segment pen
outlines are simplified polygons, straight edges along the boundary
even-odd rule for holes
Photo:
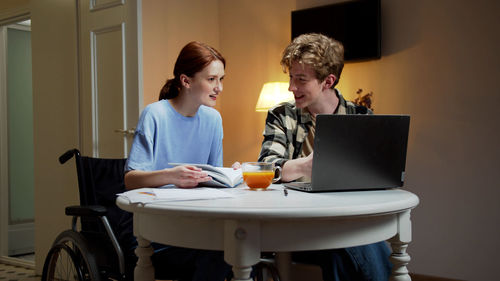
[[[283,192],[284,190],[284,196],[287,196],[288,194],[288,192],[286,188],[284,188]]]

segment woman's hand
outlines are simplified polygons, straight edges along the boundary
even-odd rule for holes
[[[178,166],[168,169],[168,173],[170,180],[170,182],[180,188],[189,188],[196,187],[199,183],[204,182],[211,181],[212,179],[206,172],[202,171],[202,169],[194,166],[186,165]]]
[[[189,188],[196,187],[199,183],[204,182],[211,181],[212,179],[209,175],[200,168],[188,165],[178,166],[155,171],[149,171],[133,170],[126,173],[124,179],[126,188],[130,190],[131,189],[146,187],[160,187],[169,184],[173,184],[180,188]]]
[[[236,170],[241,168],[241,163],[237,161],[233,163],[232,166],[233,169]]]

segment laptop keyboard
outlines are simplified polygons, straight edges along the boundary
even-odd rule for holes
[[[312,190],[311,183],[309,182],[292,182],[288,183],[285,183],[284,185],[285,187],[297,190],[306,191],[310,191]]]

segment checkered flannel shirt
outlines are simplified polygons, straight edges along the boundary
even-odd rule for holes
[[[294,101],[283,103],[269,110],[263,135],[264,137],[258,161],[271,162],[278,166],[282,166],[288,160],[298,158],[302,149],[302,145],[306,139],[312,122],[312,116],[308,111],[296,107]],[[356,105],[350,101],[346,101],[338,90],[335,90],[339,99],[339,105],[333,114],[373,114],[373,112],[365,107]]]

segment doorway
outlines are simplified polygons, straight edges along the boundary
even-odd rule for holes
[[[29,19],[19,19],[19,21],[8,25],[0,26],[0,112],[2,121],[0,127],[0,158],[1,179],[0,184],[0,206],[2,213],[0,218],[1,254],[1,259],[10,263],[16,263],[26,266],[34,267],[34,180],[33,109],[31,69],[31,23]]]

